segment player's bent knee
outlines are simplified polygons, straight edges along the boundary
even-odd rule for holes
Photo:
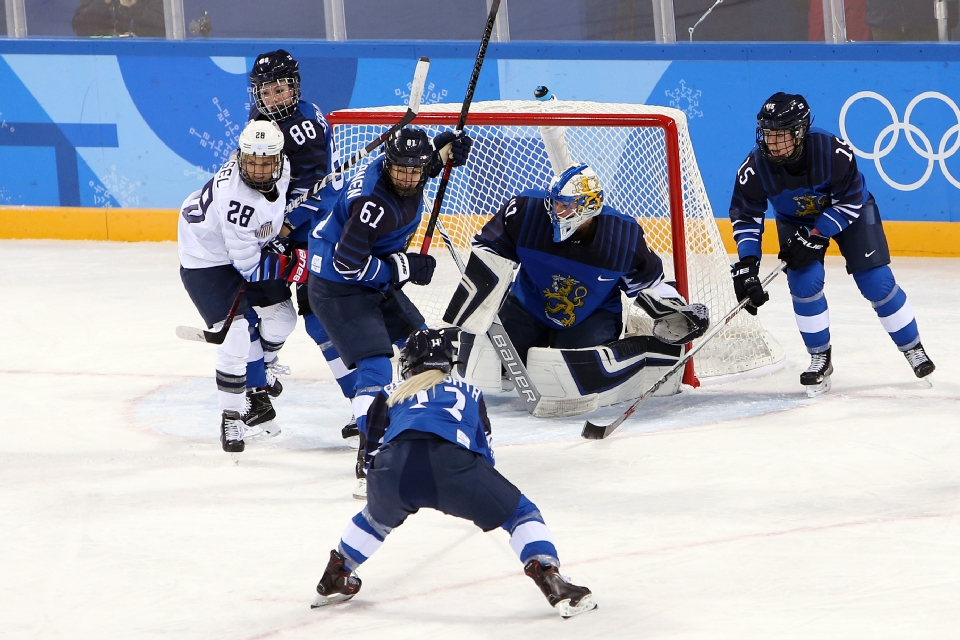
[[[896,286],[896,281],[891,269],[888,265],[884,265],[853,274],[854,279],[863,296],[868,300],[872,302],[876,302],[882,300],[891,294]]]
[[[260,330],[261,337],[269,342],[282,343],[295,329],[297,317],[296,311],[291,300],[287,300],[278,304],[263,308],[258,310],[261,319]]]
[[[238,375],[246,370],[246,363],[250,348],[249,324],[246,318],[236,317],[231,325],[223,343],[217,348],[217,369],[229,373]]]
[[[822,291],[824,286],[824,270],[823,266],[819,261],[814,263],[802,269],[787,271],[788,284],[790,292],[795,298],[809,298],[814,296]]]

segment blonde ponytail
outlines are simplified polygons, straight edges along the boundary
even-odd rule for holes
[[[391,407],[414,396],[419,392],[431,389],[445,380],[449,374],[437,369],[428,369],[405,380],[399,384],[387,400],[387,406]]]

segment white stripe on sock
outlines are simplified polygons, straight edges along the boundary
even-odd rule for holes
[[[519,558],[524,547],[531,542],[542,541],[547,541],[553,544],[554,542],[552,535],[548,527],[544,523],[537,521],[528,521],[518,526],[514,531],[510,539],[509,544]]]
[[[909,325],[915,318],[914,314],[910,305],[909,300],[905,300],[900,309],[891,315],[884,317],[880,317],[880,321],[885,330],[891,334]]]
[[[372,535],[360,528],[351,520],[345,528],[341,536],[341,540],[347,545],[356,550],[364,556],[368,558],[374,554],[381,546],[382,542]]]
[[[829,310],[826,310],[819,314],[814,316],[803,316],[795,313],[795,316],[798,328],[803,333],[816,333],[829,328]]]

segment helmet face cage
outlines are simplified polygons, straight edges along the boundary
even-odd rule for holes
[[[602,208],[604,194],[597,175],[588,165],[580,164],[569,168],[552,180],[549,189],[549,196],[545,201],[554,229],[554,242],[561,242],[567,239],[582,225],[591,218],[599,214]],[[562,217],[556,210],[558,203],[565,212]]]
[[[400,354],[399,359],[401,379],[430,370],[438,370],[449,373],[457,362],[455,341],[459,338],[459,329],[452,327],[440,329],[421,329],[414,332],[408,337]]]
[[[757,116],[756,142],[765,158],[774,163],[783,163],[792,162],[800,158],[803,152],[804,140],[812,122],[809,106],[803,96],[796,94],[788,94],[780,92],[770,97],[761,109]],[[792,138],[794,143],[793,151],[789,154],[780,156],[774,155],[767,143],[768,132],[787,131]]]
[[[300,85],[299,64],[290,54],[281,49],[263,54],[258,57],[250,74],[251,88],[257,108],[262,114],[275,121],[282,121],[292,116],[296,111],[300,96]],[[264,87],[272,97],[289,90],[289,96],[280,103],[274,103],[274,98],[264,99]]]
[[[387,141],[385,148],[385,156],[384,167],[387,173],[389,186],[398,196],[405,197],[415,195],[425,184],[429,177],[428,172],[434,156],[434,150],[424,130],[413,128],[404,128],[392,135]],[[401,187],[394,183],[393,178],[390,174],[391,167],[412,168],[421,168],[421,173],[419,181],[411,187]]]
[[[241,179],[246,184],[252,188],[262,192],[269,192],[281,177],[285,160],[283,152],[283,135],[275,122],[251,121],[241,132],[237,157]],[[259,179],[253,175],[251,168],[259,158],[271,158],[274,162],[268,177]]]

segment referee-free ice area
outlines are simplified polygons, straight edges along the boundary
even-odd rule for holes
[[[174,326],[201,322],[179,281],[176,245],[89,242],[2,241],[0,255],[4,297],[0,334],[4,336],[0,380],[4,395],[0,464],[0,638],[126,638],[579,638],[960,638],[960,259],[894,258],[893,269],[918,318],[923,344],[937,365],[932,388],[916,380],[838,259],[828,258],[826,291],[831,311],[835,369],[832,392],[809,400],[797,381],[808,360],[794,323],[785,277],[777,279],[760,319],[786,349],[786,367],[773,375],[651,399],[607,441],[581,441],[582,418],[545,421],[529,418],[512,395],[488,396],[499,470],[539,506],[556,539],[565,574],[594,590],[600,609],[567,621],[559,618],[523,571],[502,530],[484,534],[468,523],[426,510],[409,518],[359,571],[364,586],[354,601],[310,611],[313,590],[345,524],[363,505],[351,497],[355,452],[339,436],[351,413],[318,350],[299,326],[280,356],[294,370],[276,404],[282,435],[247,448],[236,463],[220,449],[214,377],[215,347],[176,339]],[[605,424],[627,407],[613,407],[590,416]]]

